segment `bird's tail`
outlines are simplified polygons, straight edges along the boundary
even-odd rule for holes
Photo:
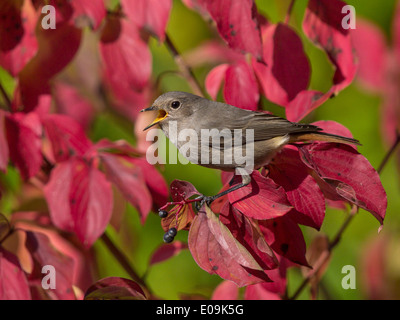
[[[361,145],[361,144],[358,140],[351,138],[341,136],[322,132],[310,132],[308,133],[301,133],[291,134],[290,136],[289,143],[303,142],[318,141],[328,142],[339,143],[352,144],[357,145]]]

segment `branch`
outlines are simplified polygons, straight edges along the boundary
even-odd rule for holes
[[[182,75],[188,82],[192,88],[195,94],[203,97],[207,97],[207,94],[197,80],[194,74],[192,69],[187,65],[179,53],[168,34],[166,34],[166,38],[165,42],[167,46],[168,46],[174,57],[175,61],[179,68],[182,74]]]
[[[0,93],[3,98],[6,105],[5,106],[7,111],[10,111],[11,109],[12,102],[11,101],[4,88],[0,82]]]
[[[338,244],[344,232],[347,228],[349,224],[352,220],[356,213],[358,208],[358,207],[354,205],[350,211],[348,216],[338,231],[333,239],[329,241],[328,246],[326,250],[322,252],[318,259],[313,266],[313,268],[303,280],[303,281],[293,295],[294,296],[287,298],[290,300],[295,300],[299,295],[314,276],[318,273],[322,266],[327,262],[330,257],[332,251]]]
[[[380,174],[386,165],[388,161],[392,155],[399,144],[400,142],[400,133],[398,132],[396,132],[396,139],[392,146],[383,159],[377,170],[378,173]]]
[[[291,4],[290,2],[286,15],[284,23],[287,24],[289,24],[290,18],[293,8],[295,1],[296,0],[291,0]]]
[[[132,279],[133,280],[139,284],[147,293],[151,294],[151,291],[143,280],[134,269],[131,265],[127,258],[115,245],[106,233],[102,234],[101,239],[106,246],[110,252]]]

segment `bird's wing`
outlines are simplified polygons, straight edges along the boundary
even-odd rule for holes
[[[323,130],[318,127],[313,125],[294,123],[280,117],[260,112],[256,112],[235,108],[228,108],[227,112],[221,112],[208,118],[207,125],[208,129],[215,128],[221,132],[224,128],[230,130],[233,139],[235,130],[241,130],[242,138],[242,144],[246,144],[246,130],[253,130],[254,137],[254,141],[261,141],[287,135],[293,133],[306,133],[317,132]],[[212,143],[210,140],[210,147]]]

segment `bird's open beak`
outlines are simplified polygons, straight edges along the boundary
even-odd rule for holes
[[[142,130],[144,131],[150,128],[166,118],[168,115],[168,113],[164,110],[160,109],[162,110],[158,110],[158,114],[155,120],[149,125]],[[139,112],[151,111],[155,110],[155,107],[153,106],[150,107],[142,110]]]

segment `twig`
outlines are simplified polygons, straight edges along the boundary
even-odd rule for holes
[[[291,14],[292,12],[295,1],[296,0],[291,0],[291,1],[288,8],[285,19],[284,23],[287,24],[289,23]]]
[[[207,97],[207,94],[197,80],[194,74],[192,69],[187,65],[179,53],[168,34],[166,34],[166,38],[165,42],[171,51],[174,57],[175,61],[179,68],[182,74],[182,75],[188,82],[192,88],[195,94],[199,95],[200,96]]]
[[[129,262],[127,258],[115,245],[106,233],[104,233],[101,237],[101,239],[111,253],[133,280],[139,284],[145,290],[151,295],[151,291],[143,280],[134,269]]]
[[[3,98],[5,103],[6,103],[6,107],[9,112],[11,109],[12,103],[4,88],[0,82],[0,92]]]
[[[378,173],[380,174],[388,161],[392,155],[399,144],[400,142],[400,133],[398,132],[396,132],[396,139],[390,150],[388,151],[382,161],[377,170]]]
[[[313,266],[313,268],[303,280],[303,281],[295,292],[292,296],[287,299],[292,300],[296,299],[310,281],[319,271],[323,265],[327,262],[333,249],[337,246],[344,232],[355,215],[357,211],[357,206],[353,205],[353,206],[348,216],[336,234],[333,240],[329,241],[328,245],[327,250],[323,251]]]

